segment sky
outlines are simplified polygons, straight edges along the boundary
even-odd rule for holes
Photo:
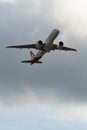
[[[87,53],[87,13],[87,0],[53,0],[0,0],[0,129],[3,130],[50,130],[83,130],[87,130],[87,59],[86,61]],[[31,66],[30,64],[22,64],[20,61],[30,59],[29,50],[8,49],[5,47],[10,45],[29,44],[35,43],[39,40],[45,41],[45,40],[54,28],[61,30],[59,36],[55,39],[54,43],[58,44],[60,40],[63,41],[65,46],[69,46],[78,50],[77,52],[71,52],[53,51],[50,53],[48,53],[42,58],[43,64],[39,65],[35,64]],[[36,54],[37,50],[30,49]]]

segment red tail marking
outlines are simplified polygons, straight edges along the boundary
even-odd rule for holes
[[[31,50],[30,52],[31,60],[33,60],[35,56],[33,52]]]

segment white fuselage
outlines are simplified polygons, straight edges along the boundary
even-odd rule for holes
[[[40,57],[40,58],[46,53],[50,51],[53,45],[53,43],[55,39],[59,33],[59,30],[58,29],[54,29],[45,41],[44,43],[46,44],[44,47],[44,51],[42,50],[40,50],[37,52],[35,57]]]

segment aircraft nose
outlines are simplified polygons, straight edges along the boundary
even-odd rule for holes
[[[55,29],[53,30],[59,34],[60,31],[57,29]]]

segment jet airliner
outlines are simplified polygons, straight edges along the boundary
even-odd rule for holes
[[[5,48],[15,48],[24,49],[25,48],[30,49],[30,48],[38,50],[38,51],[35,55],[31,50],[30,52],[31,60],[25,60],[20,62],[25,63],[30,63],[31,65],[35,63],[42,63],[42,61],[40,61],[40,60],[45,53],[46,55],[46,53],[51,51],[52,50],[57,50],[72,51],[77,51],[77,50],[73,48],[65,47],[63,42],[61,40],[57,46],[57,44],[53,44],[54,41],[59,34],[61,32],[57,29],[53,29],[53,30],[46,40],[44,42],[41,40],[40,40],[34,44],[20,45],[8,46]]]

